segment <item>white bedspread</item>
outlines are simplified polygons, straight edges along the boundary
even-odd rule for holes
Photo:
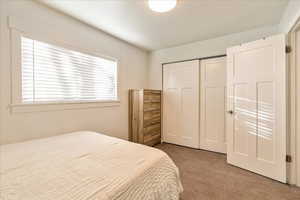
[[[92,132],[77,132],[44,139],[34,140],[22,143],[4,145],[0,146],[0,200],[7,200],[109,200],[113,199],[122,200],[175,200],[179,199],[179,194],[182,190],[178,170],[170,158],[163,152],[157,149],[137,144],[132,143],[119,139]]]

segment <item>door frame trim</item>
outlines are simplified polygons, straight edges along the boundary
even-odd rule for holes
[[[163,65],[176,63],[190,61],[197,60],[201,61],[199,60],[209,59],[222,57],[226,57],[226,54],[223,54],[219,55],[212,56],[202,57],[190,59],[182,60],[168,62],[162,63],[162,68],[163,66]]]
[[[297,63],[296,56],[297,49],[296,40],[296,33],[300,31],[300,18],[299,18],[288,34],[288,44],[292,47],[292,52],[288,56],[288,61],[289,79],[289,97],[288,101],[289,103],[289,117],[290,121],[288,133],[288,141],[289,147],[287,150],[292,157],[292,162],[288,166],[288,183],[294,185],[300,186],[300,127],[300,103],[299,105],[300,97],[300,75],[299,64]]]

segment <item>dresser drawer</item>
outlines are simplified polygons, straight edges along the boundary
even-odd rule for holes
[[[144,103],[153,102],[153,103],[157,102],[161,102],[161,94],[159,93],[145,93],[144,96]]]
[[[160,118],[161,116],[161,111],[159,110],[155,110],[153,111],[145,112],[144,115],[144,120],[147,120],[155,118]]]
[[[151,112],[152,118],[158,118],[159,117],[160,119],[161,115],[161,110],[155,110],[157,111],[153,111]]]
[[[147,145],[153,146],[154,145],[160,143],[161,139],[161,138],[160,134],[155,134],[153,135],[146,135],[144,138],[144,143]]]
[[[145,120],[144,121],[144,126],[146,129],[146,127],[160,123],[161,123],[161,119],[159,115],[158,117],[153,117],[149,119]]]
[[[143,121],[144,125],[142,126],[147,127],[161,122],[161,115],[160,111],[148,111],[150,112],[145,112],[144,115],[144,123]]]
[[[144,128],[144,135],[147,135],[156,133],[160,133],[161,131],[161,124],[159,123],[152,125],[149,126]]]
[[[157,103],[145,103],[144,106],[144,110],[145,112],[154,111],[160,111],[161,109],[161,103],[159,102]]]
[[[161,91],[159,90],[144,90],[144,95],[156,95],[154,94],[160,95],[161,93]]]

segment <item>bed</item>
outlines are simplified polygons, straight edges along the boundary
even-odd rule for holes
[[[0,199],[3,200],[175,200],[179,200],[179,195],[182,191],[182,187],[177,167],[165,153],[157,149],[111,137],[99,133],[91,132],[77,132],[68,134],[14,144],[0,145]]]

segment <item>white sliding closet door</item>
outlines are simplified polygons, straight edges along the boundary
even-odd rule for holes
[[[200,148],[211,151],[226,153],[226,148],[225,113],[226,85],[226,57],[218,58],[203,60],[201,60],[201,80],[200,87],[201,85],[200,102],[201,102],[200,111],[201,115],[200,120]]]
[[[286,97],[286,68],[285,39],[285,35],[279,35],[260,40],[227,49],[227,80],[228,94],[227,107],[230,112],[227,116],[227,159],[229,163],[249,170],[282,182],[286,182]]]
[[[189,61],[163,65],[163,140],[166,142],[195,148],[199,148],[199,78],[199,60]]]

